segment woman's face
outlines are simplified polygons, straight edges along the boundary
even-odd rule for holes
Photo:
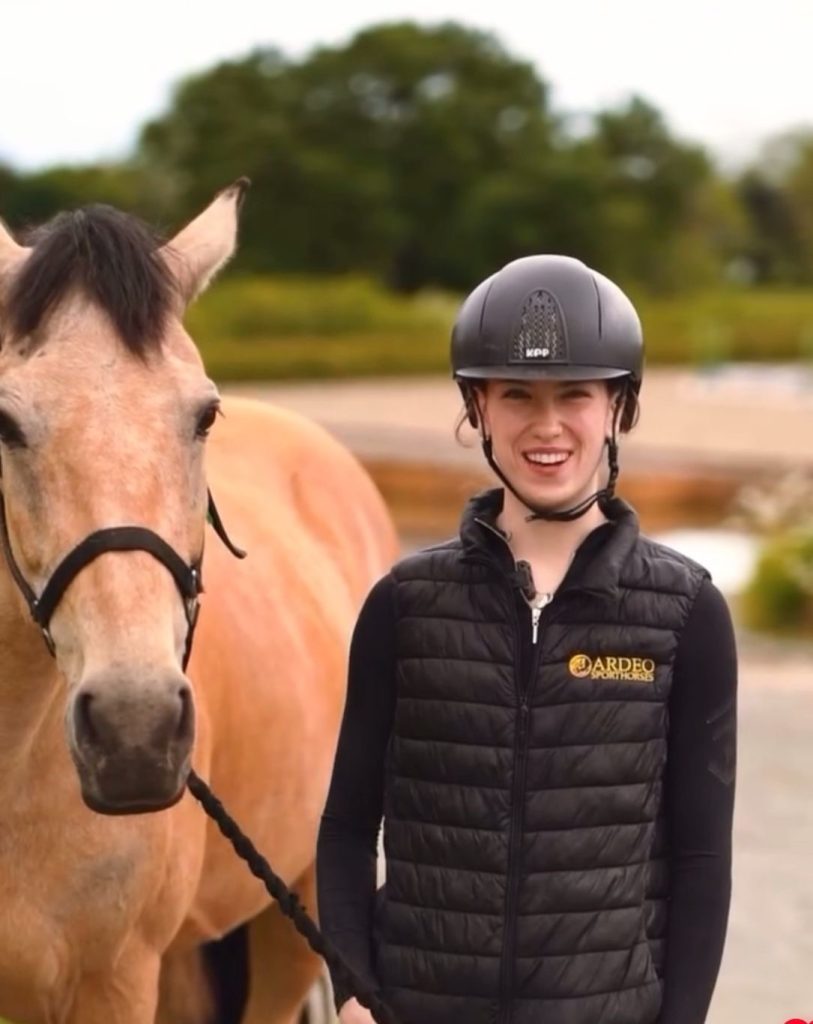
[[[605,438],[612,433],[613,403],[606,381],[572,381],[538,380],[524,381],[488,380],[480,397],[480,406],[486,430],[492,439],[494,458],[514,487],[532,503],[550,507],[569,507],[595,492],[601,485],[599,477],[605,462],[603,455]]]

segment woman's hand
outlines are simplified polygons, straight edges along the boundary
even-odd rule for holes
[[[375,1020],[370,1011],[362,1006],[355,998],[351,998],[342,1005],[339,1011],[339,1018],[340,1024],[375,1024]]]

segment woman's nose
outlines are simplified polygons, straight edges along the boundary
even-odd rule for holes
[[[551,402],[540,402],[535,407],[533,411],[533,428],[541,433],[556,435],[560,433],[562,428],[560,413],[555,404]]]

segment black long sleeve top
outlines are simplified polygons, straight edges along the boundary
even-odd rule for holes
[[[669,730],[665,790],[670,833],[671,878],[663,1007],[658,1024],[704,1024],[718,975],[727,927],[731,890],[731,848],[736,752],[736,653],[734,632],[727,604],[718,589],[708,580],[701,587],[679,643],[669,704]],[[372,910],[376,886],[377,840],[382,815],[385,753],[393,721],[395,702],[395,630],[394,583],[387,575],[371,589],[356,625],[350,649],[348,690],[331,783],[319,833],[317,856],[318,903],[321,928],[363,980],[376,989],[371,947]],[[336,1004],[338,1008],[349,996],[340,979],[333,977]]]

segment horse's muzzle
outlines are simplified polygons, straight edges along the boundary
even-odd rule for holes
[[[181,673],[145,674],[118,669],[96,674],[82,682],[69,707],[69,743],[79,777],[84,801],[92,810],[109,814],[143,813],[168,808],[182,797],[189,770],[194,736],[194,699],[189,683]]]

